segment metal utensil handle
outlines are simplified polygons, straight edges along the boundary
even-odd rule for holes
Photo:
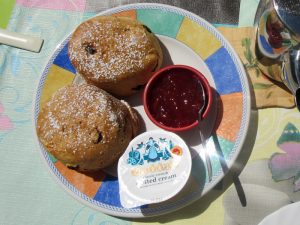
[[[205,137],[204,136],[202,132],[199,127],[199,129],[200,137],[202,146],[205,154],[205,158],[207,170],[208,174],[209,182],[212,181],[212,166],[211,162],[210,157],[207,152],[206,143]]]

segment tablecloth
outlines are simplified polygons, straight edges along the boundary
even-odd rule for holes
[[[300,133],[300,114],[293,106],[293,101],[286,105],[286,99],[292,98],[288,92],[284,92],[287,96],[282,99],[282,95],[276,85],[275,91],[269,91],[270,80],[261,74],[261,70],[255,63],[255,55],[252,56],[256,29],[252,27],[258,0],[225,1],[158,1],[161,3],[170,4],[187,9],[199,15],[215,25],[232,44],[246,67],[256,93],[256,105],[253,106],[251,126],[245,147],[238,162],[237,167],[245,167],[238,179],[248,202],[245,208],[241,205],[230,174],[208,194],[198,201],[176,212],[157,217],[141,219],[125,219],[109,216],[88,207],[75,200],[57,184],[42,161],[39,151],[34,141],[34,129],[32,121],[32,101],[36,85],[47,60],[57,45],[82,21],[102,10],[122,4],[133,3],[129,0],[107,1],[84,0],[58,1],[20,0],[14,1],[0,0],[0,26],[9,30],[40,36],[46,40],[40,53],[33,53],[1,45],[0,50],[0,162],[1,167],[0,178],[0,225],[17,224],[140,224],[149,223],[158,224],[162,223],[179,224],[239,225],[256,224],[266,215],[287,204],[300,200]],[[257,110],[255,106],[259,106],[264,109]]]

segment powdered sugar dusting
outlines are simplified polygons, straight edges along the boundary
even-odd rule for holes
[[[55,118],[51,112],[50,113],[49,111],[48,116],[50,122],[50,126],[55,129],[60,129],[60,126]]]
[[[152,44],[147,35],[144,28],[139,24],[129,25],[123,21],[116,18],[112,20],[105,20],[105,23],[101,20],[88,21],[79,27],[75,38],[73,35],[69,48],[69,52],[70,60],[76,64],[76,68],[80,73],[84,74],[93,79],[115,80],[115,78],[121,74],[138,71],[144,68],[144,62],[147,55],[148,54],[147,49],[151,49]],[[87,48],[92,49],[89,54]]]
[[[64,141],[69,140],[72,141],[67,142],[64,151],[70,150],[71,151],[77,151],[78,146],[86,146],[91,143],[97,141],[99,138],[99,133],[104,125],[111,128],[120,126],[119,125],[120,118],[124,118],[125,116],[124,112],[116,107],[116,101],[118,101],[104,91],[92,85],[83,84],[81,85],[73,85],[61,88],[54,94],[52,98],[45,106],[42,112],[45,112],[43,117],[38,124],[39,130],[44,132],[43,138],[49,142],[54,139],[60,139]],[[99,118],[101,118],[100,124],[99,122]],[[121,102],[119,104],[123,105]]]

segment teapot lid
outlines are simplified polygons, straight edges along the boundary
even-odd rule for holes
[[[300,35],[300,1],[298,0],[273,0],[273,4],[276,11],[279,17],[284,24],[293,32],[298,35]]]

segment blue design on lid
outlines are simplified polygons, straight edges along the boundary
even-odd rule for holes
[[[171,158],[172,158],[170,151],[174,146],[173,142],[170,139],[169,141],[164,138],[159,138],[159,140],[156,140],[152,137],[150,137],[146,143],[140,142],[142,143],[137,144],[136,148],[132,148],[128,155],[127,163],[133,166],[138,165],[142,165],[146,162],[149,163],[154,162],[162,160],[161,159],[166,161],[167,160]]]

